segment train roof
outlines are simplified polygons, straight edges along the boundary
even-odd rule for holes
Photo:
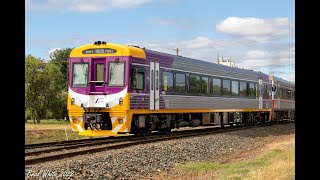
[[[90,57],[97,56],[95,57],[104,56],[131,56],[137,58],[146,59],[147,54],[157,56],[164,56],[169,58],[173,60],[176,65],[185,69],[189,69],[191,70],[196,69],[209,72],[215,71],[218,74],[233,77],[248,79],[257,81],[258,78],[260,78],[264,81],[268,81],[269,75],[259,71],[259,72],[253,70],[240,68],[236,67],[232,67],[207,61],[180,56],[175,55],[162,52],[155,51],[150,49],[142,48],[132,45],[124,45],[112,43],[108,43],[102,42],[97,41],[96,43],[88,44],[74,48],[70,53],[70,57]],[[294,83],[275,76],[275,81],[280,83],[282,85],[289,87],[294,88]],[[96,53],[95,50],[104,50],[104,53],[99,54],[98,51]]]
[[[243,77],[243,79],[247,79],[249,78],[251,80],[258,81],[258,78],[260,78],[264,80],[264,81],[268,81],[269,77],[267,74],[260,72],[254,71],[249,69],[245,69],[236,67],[232,67],[224,65],[197,59],[174,55],[156,51],[148,49],[144,49],[148,57],[148,54],[159,56],[165,56],[173,59],[174,63],[179,64],[179,66],[185,70],[192,69],[198,69],[198,71],[213,71],[217,74],[223,76],[223,75],[232,77],[239,78]]]
[[[288,81],[284,79],[277,77],[275,77],[275,82],[280,84],[280,86],[285,86],[286,87],[293,88],[294,90],[295,86],[295,83],[293,82]]]

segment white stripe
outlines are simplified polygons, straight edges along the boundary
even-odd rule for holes
[[[81,133],[82,131],[83,133],[83,131],[82,127],[78,124],[75,124],[75,125]]]
[[[120,130],[123,125],[124,124],[119,124],[111,131],[114,132],[118,132]]]
[[[115,121],[116,121],[117,117],[112,117],[111,119],[113,125]]]
[[[124,132],[128,132],[128,128],[127,127],[124,131]]]

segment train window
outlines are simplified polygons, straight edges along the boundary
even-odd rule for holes
[[[209,82],[209,78],[207,77],[201,77],[201,93],[205,95],[209,94],[210,93],[209,89],[210,90]]]
[[[269,99],[269,89],[270,89],[268,84],[263,84],[263,99]]]
[[[253,83],[248,83],[248,96],[255,97],[255,84]]]
[[[173,90],[173,73],[171,72],[163,71],[162,84],[162,90],[165,91],[169,92],[173,92],[174,88]]]
[[[231,85],[230,80],[224,79],[223,78],[222,89],[222,94],[225,96],[230,96],[231,90]]]
[[[194,94],[200,94],[200,77],[197,75],[190,74],[189,79],[189,93]]]
[[[239,95],[242,97],[248,96],[247,95],[247,83],[245,82],[240,82],[240,91]]]
[[[221,95],[221,79],[212,78],[212,85],[211,94],[216,95]]]
[[[131,70],[131,83],[130,85],[131,89],[136,90],[143,90],[144,88],[144,79],[145,69],[142,67],[133,67]]]
[[[125,68],[124,62],[109,62],[109,86],[124,86],[124,73]]]
[[[180,73],[176,73],[175,76],[175,92],[178,93],[183,93],[184,95],[185,91],[185,85],[186,81],[185,74]]]
[[[88,63],[74,63],[73,66],[72,83],[73,86],[76,87],[87,87],[88,77]]]
[[[99,63],[97,64],[96,65],[96,81],[102,81],[100,82],[96,82],[96,86],[102,86],[104,82],[104,64],[100,63]]]
[[[237,81],[232,81],[232,85],[231,83],[232,87],[231,91],[232,89],[232,96],[239,96],[239,82]]]

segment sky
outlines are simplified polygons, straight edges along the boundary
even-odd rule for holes
[[[49,61],[50,54],[57,49],[70,48],[92,43],[99,40],[118,44],[133,45],[170,54],[176,54],[175,48],[181,49],[178,55],[217,63],[217,57],[228,57],[235,61],[236,67],[250,69],[279,77],[294,82],[295,78],[295,0],[289,0],[157,0],[25,0],[25,54],[34,56]]]

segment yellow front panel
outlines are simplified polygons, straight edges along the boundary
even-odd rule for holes
[[[146,55],[144,51],[142,49],[134,47],[116,44],[110,43],[106,43],[108,44],[99,45],[89,44],[76,48],[71,51],[70,57],[92,57],[119,56],[130,56],[138,58],[146,59]],[[94,49],[96,48],[108,48],[115,49],[116,51],[116,53],[112,53],[94,54],[83,54],[83,51],[86,50],[90,49]]]

